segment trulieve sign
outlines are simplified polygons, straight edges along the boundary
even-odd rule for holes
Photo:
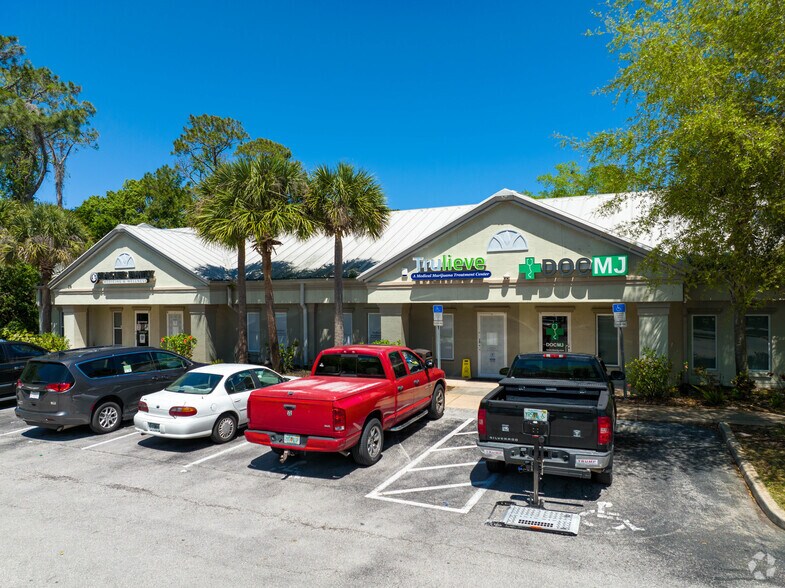
[[[428,259],[421,257],[414,257],[415,267],[414,271],[411,275],[412,280],[438,280],[461,279],[483,279],[491,276],[491,272],[486,270],[485,257],[453,257],[448,254],[438,258]]]
[[[519,265],[519,273],[523,275],[526,280],[534,280],[538,274],[547,277],[569,277],[576,273],[580,276],[593,276],[597,277],[618,276],[625,276],[628,272],[628,255],[610,255],[608,256],[595,256],[591,258],[583,257],[574,260],[567,258],[562,258],[558,262],[552,259],[542,259],[540,263],[536,263],[534,257],[526,257],[525,262]]]

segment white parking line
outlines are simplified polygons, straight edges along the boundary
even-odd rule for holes
[[[477,465],[477,460],[472,462],[467,462],[455,464],[451,464],[413,468],[409,470],[410,472],[419,471],[435,470],[440,469],[459,467],[473,466]]]
[[[461,432],[456,434],[456,436],[459,435],[476,435],[477,433],[477,431],[469,431],[465,432]]]
[[[15,434],[16,433],[20,433],[37,427],[33,426],[30,426],[28,427],[22,428],[3,433],[0,433],[0,436]]]
[[[477,445],[465,445],[467,446],[462,446],[450,447],[435,449],[431,449],[431,451],[438,452],[458,450],[467,449],[477,449]]]
[[[439,450],[448,440],[457,435],[469,433],[462,430],[475,421],[474,417],[465,421],[454,430],[438,441],[418,457],[374,489],[365,497],[374,499],[463,514],[468,513],[486,491],[488,486],[498,478],[495,474],[483,481],[478,483],[466,482],[450,485],[411,489],[387,491],[384,490],[394,483],[407,473],[431,469],[438,469],[446,467],[456,467],[476,464],[477,462],[457,464],[452,464],[445,466],[426,466],[421,468],[415,467],[423,460],[434,452]],[[465,487],[467,486],[479,486],[478,490],[474,493],[463,507],[459,508],[418,502],[389,496],[393,494],[399,494],[444,488]],[[472,448],[477,447],[472,445],[453,448],[443,448],[446,450]]]
[[[139,435],[139,433],[135,431],[135,432],[131,433],[118,437],[117,437],[97,443],[82,448],[82,450],[86,450],[102,445],[116,441],[125,438],[135,435]]]
[[[248,443],[243,440],[243,441],[234,446],[224,450],[212,455],[205,457],[185,465],[181,471],[186,471],[189,467],[203,463],[209,460],[239,448],[253,446],[253,444]]]

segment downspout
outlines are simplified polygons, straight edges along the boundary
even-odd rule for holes
[[[300,282],[300,305],[302,317],[302,344],[301,344],[303,368],[307,369],[308,365],[308,324],[307,307],[305,303],[305,286],[304,282]]]

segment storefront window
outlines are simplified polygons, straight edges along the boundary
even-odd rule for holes
[[[182,311],[167,311],[167,335],[170,336],[177,335],[183,332],[183,315]]]
[[[541,315],[541,329],[542,351],[547,352],[569,352],[569,321],[567,315]]]
[[[746,315],[746,336],[748,359],[748,367],[749,371],[770,371],[770,340],[769,315]]]
[[[713,370],[717,369],[717,347],[716,316],[712,315],[693,315],[692,320],[692,364],[693,368],[700,368]]]
[[[287,316],[287,312],[276,312],[275,315],[276,328],[279,346],[287,347],[288,345]]]
[[[614,319],[612,315],[597,315],[597,354],[604,362],[608,366],[619,366],[619,347],[618,330],[614,325]]]
[[[348,345],[352,344],[352,321],[352,313],[343,313],[344,344]]]
[[[261,347],[260,312],[253,311],[251,312],[247,312],[247,328],[248,352],[256,354],[260,353]]]
[[[113,311],[113,344],[116,345],[121,346],[123,342],[122,339],[122,311]]]
[[[368,340],[367,342],[372,344],[376,341],[381,340],[381,313],[368,313]]]
[[[443,326],[441,327],[440,342],[440,351],[442,360],[454,360],[454,314],[443,314]]]

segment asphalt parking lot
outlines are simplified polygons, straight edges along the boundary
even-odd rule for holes
[[[503,475],[489,475],[473,447],[476,436],[473,411],[449,409],[441,421],[422,423],[387,437],[382,461],[370,468],[359,468],[340,455],[309,455],[282,463],[266,448],[248,443],[241,437],[222,447],[200,440],[180,442],[141,436],[129,425],[107,436],[94,436],[86,427],[54,432],[28,427],[14,417],[12,403],[0,404],[0,568],[3,585],[119,586],[236,584],[241,585],[393,585],[694,586],[785,585],[785,535],[757,509],[715,430],[674,424],[621,422],[618,433],[614,485],[607,489],[587,481],[545,477],[545,496],[575,505],[563,509],[583,514],[578,538],[491,527],[484,524],[496,501],[514,499],[531,487],[530,477],[513,471]]]

